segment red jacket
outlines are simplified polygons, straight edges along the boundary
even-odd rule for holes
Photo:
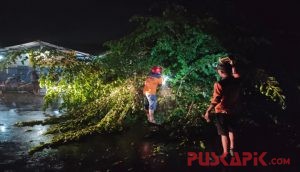
[[[211,99],[211,104],[215,105],[215,112],[218,113],[235,113],[239,110],[240,106],[240,96],[241,88],[240,79],[238,79],[231,77],[227,77],[229,78],[222,79],[221,81],[217,82],[214,84],[214,88],[213,95]]]

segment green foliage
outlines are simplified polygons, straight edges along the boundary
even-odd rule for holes
[[[28,59],[28,58],[29,57],[24,55],[28,53],[32,51],[14,51],[16,52],[11,52],[7,54],[5,54],[5,58],[1,59],[0,64],[0,70],[2,70],[6,68],[6,67],[16,63],[19,58],[23,59],[22,60],[22,62]]]
[[[139,24],[136,30],[121,39],[104,43],[109,51],[105,56],[96,57],[91,61],[80,61],[75,58],[74,54],[62,53],[46,50],[35,51],[30,53],[30,59],[34,65],[38,66],[44,71],[40,79],[41,86],[47,89],[45,108],[58,101],[62,103],[60,109],[66,113],[58,118],[49,119],[48,123],[52,124],[46,134],[54,134],[52,142],[44,144],[32,149],[32,153],[48,147],[54,147],[69,142],[76,141],[83,137],[97,133],[120,131],[138,121],[143,114],[142,90],[143,84],[151,66],[156,65],[163,66],[165,75],[170,76],[171,80],[168,87],[162,89],[159,93],[159,106],[156,115],[162,117],[161,122],[177,125],[205,125],[201,117],[208,105],[211,96],[213,83],[219,78],[213,67],[220,58],[226,56],[227,52],[215,37],[203,31],[203,23],[207,23],[207,20],[195,23],[188,19],[182,9],[166,10],[161,17],[135,17],[131,19]],[[262,94],[283,104],[284,98],[277,81],[265,75],[257,75],[248,86],[259,85]],[[10,60],[14,62],[16,56]]]
[[[111,52],[107,59],[109,66],[119,66],[117,73],[122,73],[127,77],[131,77],[137,74],[139,76],[145,76],[152,65],[160,65],[164,67],[164,74],[172,78],[170,82],[171,91],[175,101],[169,100],[173,104],[172,109],[165,118],[171,120],[184,117],[188,115],[199,119],[199,109],[204,109],[209,101],[213,81],[215,81],[218,77],[213,67],[220,57],[225,56],[226,52],[213,36],[203,32],[200,27],[194,25],[181,15],[167,10],[162,17],[134,17],[133,20],[139,22],[139,26],[134,32],[118,41],[113,41],[106,43]],[[187,109],[193,103],[193,107]]]
[[[275,77],[270,76],[263,70],[257,70],[256,73],[254,81],[255,85],[256,88],[260,87],[259,88],[260,93],[264,95],[273,101],[278,103],[281,107],[283,109],[287,108],[286,107],[285,101],[285,97],[279,83],[276,79]]]

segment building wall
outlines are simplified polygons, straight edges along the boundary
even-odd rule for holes
[[[1,71],[0,72],[0,82],[2,82],[6,81],[8,77],[20,77],[21,80],[26,82],[30,82],[30,76],[29,72],[33,69],[31,67],[27,66],[12,66],[10,67],[9,67]]]

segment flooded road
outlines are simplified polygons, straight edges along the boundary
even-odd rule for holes
[[[178,161],[179,157],[183,157],[183,154],[178,155],[176,146],[171,143],[166,144],[150,138],[155,138],[155,134],[154,130],[149,131],[145,130],[144,126],[138,126],[125,133],[110,135],[104,135],[88,138],[78,143],[74,143],[59,147],[58,149],[48,149],[30,156],[27,151],[34,146],[44,142],[48,142],[52,137],[42,134],[47,130],[48,126],[37,125],[30,127],[18,127],[14,125],[18,122],[23,121],[42,120],[47,118],[47,114],[57,114],[57,110],[48,110],[46,113],[41,110],[43,102],[42,97],[26,93],[21,94],[13,93],[1,94],[0,107],[0,171],[79,171],[103,171],[107,172],[114,171],[160,171],[166,169],[172,169],[177,168],[177,163],[173,166],[167,165],[169,161]],[[185,159],[181,162],[185,165]]]
[[[32,127],[16,127],[14,124],[21,121],[41,120],[47,118],[47,114],[59,115],[57,110],[51,109],[44,112],[41,109],[43,102],[42,97],[26,93],[20,94],[0,94],[0,171],[4,171],[8,172],[13,171],[94,171],[108,172],[145,171],[209,171],[214,172],[225,171],[229,172],[234,171],[293,171],[299,167],[293,166],[288,166],[280,168],[272,167],[224,167],[224,166],[208,167],[199,166],[196,162],[192,167],[187,167],[187,152],[192,151],[198,152],[201,151],[201,143],[197,139],[201,138],[197,133],[193,133],[198,129],[193,129],[187,132],[197,138],[182,145],[182,138],[174,139],[183,135],[175,132],[166,131],[163,129],[146,125],[142,123],[132,127],[127,132],[88,137],[78,142],[62,146],[56,149],[48,149],[38,152],[33,155],[29,155],[28,152],[32,147],[44,142],[48,142],[52,136],[42,134],[47,130],[48,126],[37,125]],[[255,148],[253,143],[246,138],[239,141],[242,145],[242,140],[251,146],[247,146],[242,150],[260,150],[259,147]],[[297,159],[297,152],[285,152],[281,155],[291,158],[294,163]],[[265,142],[265,145],[272,145],[269,143],[276,143],[271,138],[269,142]],[[210,132],[207,134],[209,138],[215,137]],[[261,147],[262,141],[257,144]],[[212,151],[206,147],[206,151]],[[275,153],[275,157],[280,155]],[[249,137],[248,134],[243,137]],[[268,149],[261,149],[265,151]]]
[[[43,98],[39,96],[35,96],[31,94],[27,93],[8,93],[4,94],[1,94],[0,103],[0,165],[1,169],[8,170],[20,162],[25,160],[24,158],[28,157],[28,151],[32,146],[36,146],[42,142],[46,142],[50,140],[50,136],[42,135],[47,130],[47,126],[36,125],[32,127],[18,127],[14,125],[18,122],[23,121],[42,120],[46,118],[45,114],[42,110]]]

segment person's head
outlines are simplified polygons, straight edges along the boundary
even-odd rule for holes
[[[151,68],[151,72],[155,74],[161,74],[162,72],[162,67],[158,66],[154,66]]]
[[[225,78],[231,76],[232,72],[232,66],[228,63],[219,63],[216,68],[217,71],[221,78]]]

